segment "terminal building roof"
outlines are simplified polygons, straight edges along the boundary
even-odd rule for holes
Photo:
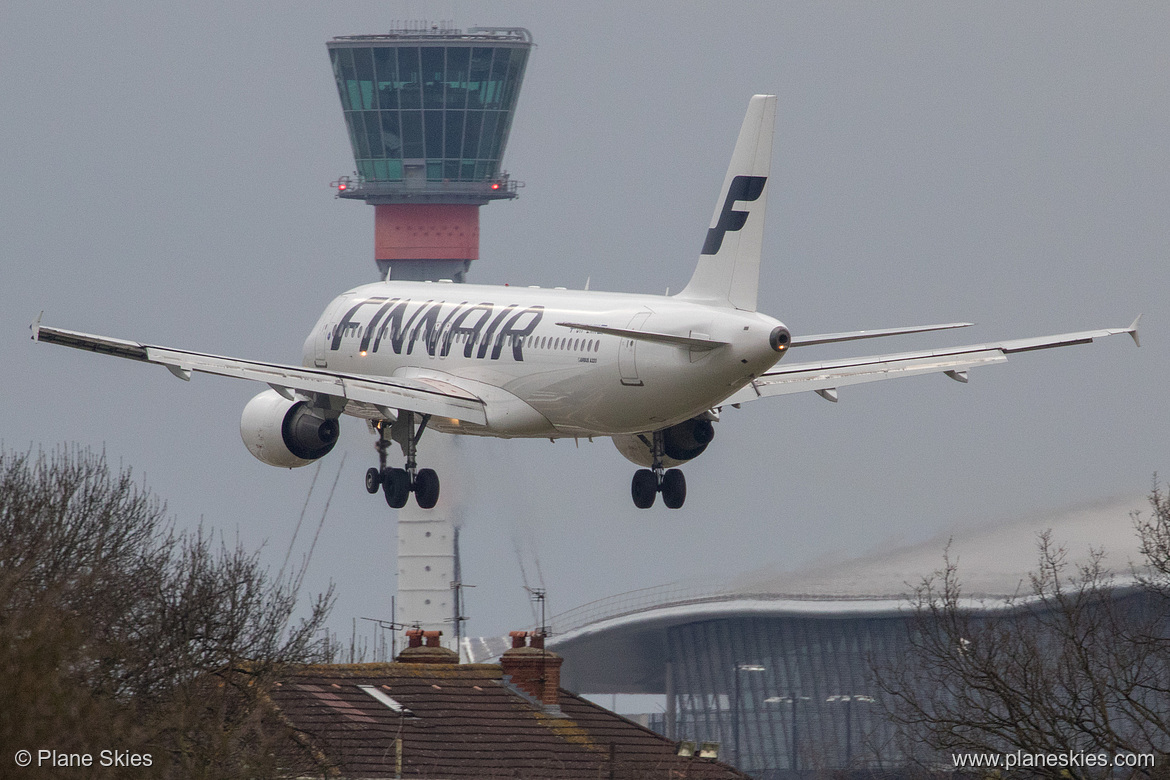
[[[706,621],[745,618],[868,619],[897,618],[906,615],[915,586],[944,567],[944,551],[957,566],[960,583],[969,605],[976,609],[998,609],[1029,596],[1029,572],[1038,569],[1040,533],[1050,531],[1053,544],[1065,550],[1070,567],[1086,561],[1094,550],[1106,551],[1106,564],[1124,585],[1140,557],[1131,512],[1144,509],[1142,499],[1115,499],[1076,508],[1040,514],[1006,524],[979,527],[850,560],[826,561],[791,572],[768,568],[745,574],[717,588],[692,587],[683,583],[635,591],[593,602],[553,617],[551,646],[570,661],[572,672],[565,679],[570,688],[587,692],[660,692],[652,681],[660,680],[667,653],[666,632],[673,627]]]

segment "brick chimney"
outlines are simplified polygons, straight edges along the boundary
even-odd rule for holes
[[[502,655],[500,661],[505,680],[541,703],[545,712],[559,712],[559,693],[560,671],[564,658],[543,648],[545,636],[538,632],[512,631],[510,635],[514,646]]]
[[[457,653],[441,646],[441,631],[423,631],[417,628],[405,631],[408,641],[408,647],[398,654],[396,661],[400,663],[459,664],[459,657]]]

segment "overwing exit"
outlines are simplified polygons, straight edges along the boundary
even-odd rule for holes
[[[328,455],[337,442],[342,414],[365,419],[374,437],[379,464],[365,473],[368,492],[382,492],[390,507],[403,507],[413,492],[419,507],[432,508],[439,498],[439,477],[432,468],[419,468],[417,446],[424,432],[516,438],[611,437],[620,452],[639,467],[631,482],[631,497],[638,508],[651,508],[660,492],[667,507],[682,507],[687,485],[679,466],[703,453],[712,441],[721,410],[770,396],[812,391],[833,402],[843,386],[934,372],[965,383],[970,369],[1003,362],[1016,353],[1077,344],[1127,332],[1137,344],[1139,317],[1130,325],[1042,337],[815,362],[781,362],[790,350],[834,343],[966,327],[964,322],[796,336],[783,323],[756,310],[776,97],[759,94],[751,99],[693,276],[681,293],[667,296],[441,283],[381,281],[345,291],[327,306],[304,343],[301,366],[233,358],[140,343],[33,324],[33,339],[163,366],[181,380],[205,372],[269,385],[244,407],[240,434],[250,453],[269,465],[293,469]],[[393,443],[401,449],[403,466],[388,463]]]

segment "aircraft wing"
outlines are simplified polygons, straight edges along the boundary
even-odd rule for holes
[[[225,357],[152,345],[73,331],[41,326],[39,319],[32,327],[34,340],[165,366],[175,376],[189,381],[192,371],[262,382],[291,399],[294,391],[307,395],[324,395],[340,401],[347,413],[365,416],[362,412],[372,407],[384,414],[392,410],[405,410],[457,419],[486,426],[486,415],[483,401],[471,393],[447,383],[422,379],[376,377]]]
[[[1140,316],[1127,328],[1102,329],[949,348],[813,362],[777,365],[723,401],[723,405],[738,404],[764,397],[809,391],[814,391],[831,401],[837,401],[837,387],[930,373],[944,373],[957,381],[966,382],[968,369],[1007,361],[1009,355],[1020,352],[1089,343],[1098,338],[1127,332],[1140,347],[1138,335]]]

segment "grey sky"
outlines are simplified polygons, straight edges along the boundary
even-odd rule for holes
[[[931,538],[940,532],[1115,497],[1140,499],[1156,470],[1168,471],[1167,246],[1170,232],[1170,6],[1161,3],[847,4],[679,4],[454,2],[450,3],[6,3],[0,13],[3,269],[0,274],[1,439],[10,449],[75,440],[142,471],[185,526],[204,521],[264,551],[276,568],[285,554],[316,467],[282,472],[252,459],[238,438],[239,411],[261,387],[202,375],[182,384],[164,370],[29,342],[27,326],[42,308],[48,324],[216,353],[296,363],[307,330],[334,294],[374,278],[372,208],[333,199],[327,183],[354,168],[324,43],[334,35],[382,32],[397,18],[452,19],[457,26],[521,25],[536,38],[504,166],[526,184],[518,201],[485,207],[473,282],[572,286],[660,293],[689,279],[749,95],[775,91],[779,104],[760,307],[800,334],[970,319],[980,325],[964,331],[802,352],[801,359],[1122,326],[1144,311],[1142,350],[1121,336],[1091,346],[1014,356],[1008,365],[973,371],[968,386],[936,376],[845,389],[834,406],[809,393],[726,411],[710,450],[686,468],[690,493],[684,510],[639,512],[629,501],[630,464],[607,442],[468,441],[464,562],[472,634],[501,634],[531,619],[512,546],[538,558],[553,612],[623,590],[694,576],[720,581],[762,566],[796,567]],[[335,579],[340,596],[333,625],[348,634],[350,617],[388,614],[395,569],[393,512],[360,486],[375,453],[363,424],[348,420],[339,447],[324,462],[294,556],[305,553],[342,458],[348,456],[306,580],[313,591]]]

